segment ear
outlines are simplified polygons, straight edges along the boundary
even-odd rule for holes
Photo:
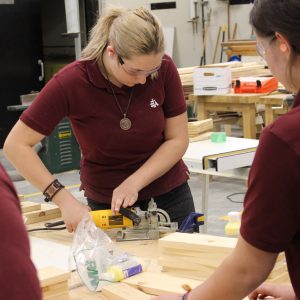
[[[284,53],[289,52],[291,51],[291,47],[289,41],[281,34],[276,32],[275,35],[280,44],[279,47],[280,51]]]
[[[115,54],[116,56],[116,52],[114,48],[110,45],[108,45],[106,49],[107,51],[108,56],[112,58],[112,56],[113,58]]]

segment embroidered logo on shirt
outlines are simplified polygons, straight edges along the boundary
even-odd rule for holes
[[[150,106],[151,108],[155,108],[160,105],[158,103],[153,97],[150,101]]]

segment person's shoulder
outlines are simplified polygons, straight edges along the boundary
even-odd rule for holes
[[[300,106],[297,106],[287,113],[281,116],[270,125],[264,129],[263,134],[265,135],[270,134],[274,136],[278,139],[285,143],[290,147],[295,149],[300,155],[300,146],[298,141],[300,140],[300,121],[299,123],[300,115]]]
[[[179,72],[177,70],[177,69],[176,65],[172,58],[169,55],[165,54],[164,55],[162,59],[161,72],[166,75],[167,74],[171,75],[171,74]]]
[[[76,60],[66,65],[57,72],[54,76],[54,78],[56,78],[60,79],[66,77],[64,76],[68,76],[82,72],[86,69],[86,61]]]
[[[162,68],[167,68],[171,65],[174,66],[175,64],[173,60],[169,55],[165,54],[164,53],[162,60]]]
[[[82,60],[78,60],[73,62],[72,62],[65,66],[61,69],[54,75],[52,79],[56,81],[58,83],[65,89],[71,88],[74,89],[74,87],[81,87],[83,83],[89,81],[89,78],[91,73],[93,74],[97,72],[97,71],[93,69],[96,69],[97,67],[94,61]]]

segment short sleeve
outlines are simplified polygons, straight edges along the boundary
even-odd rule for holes
[[[299,227],[300,214],[299,209],[299,194],[300,178],[299,157],[288,144],[283,141],[273,133],[267,130],[261,137],[259,146],[256,153],[249,177],[249,184],[244,203],[244,209],[241,228],[241,234],[246,241],[258,248],[265,251],[278,253],[285,250],[290,244],[296,233]]]
[[[41,91],[30,106],[24,111],[20,118],[21,121],[31,128],[40,133],[47,136],[50,135],[53,130],[63,117],[67,116],[68,112],[68,107],[67,100],[64,94],[63,89],[60,84],[56,77],[53,77]]]
[[[167,118],[173,117],[179,115],[183,113],[187,110],[182,84],[179,76],[178,71],[174,63],[170,57],[166,56],[167,64],[167,68],[164,75],[164,79],[165,99],[163,107],[165,116]]]

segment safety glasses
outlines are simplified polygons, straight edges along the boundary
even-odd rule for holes
[[[160,69],[161,65],[161,64],[157,67],[151,70],[147,71],[134,69],[127,66],[126,65],[122,58],[118,55],[118,60],[124,71],[128,74],[132,76],[139,76],[141,75],[148,76],[156,72]]]

